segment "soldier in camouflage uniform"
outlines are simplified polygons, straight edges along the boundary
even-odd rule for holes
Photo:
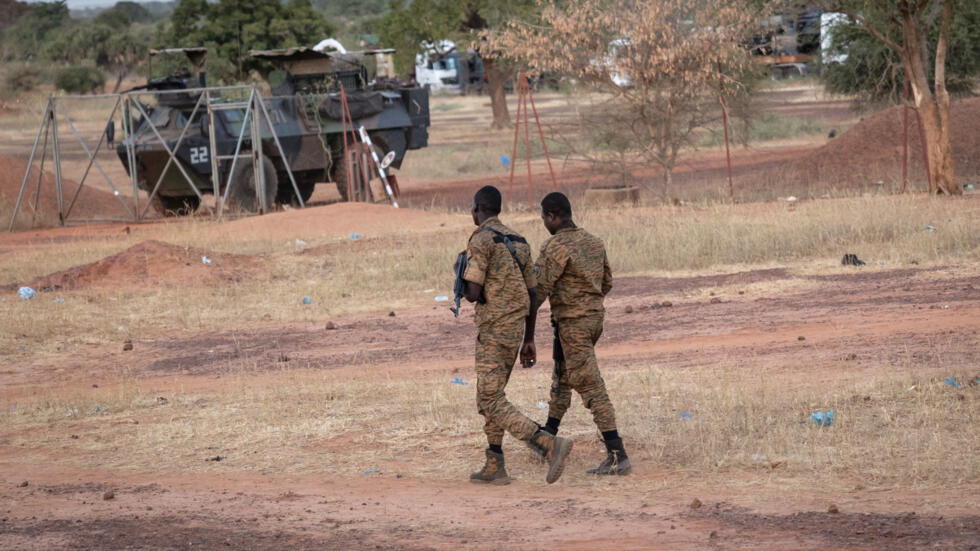
[[[467,264],[463,277],[466,283],[465,296],[468,301],[476,303],[476,322],[478,329],[476,348],[477,397],[478,412],[486,419],[484,428],[489,444],[484,468],[470,476],[472,482],[499,484],[509,484],[501,445],[505,431],[522,441],[535,443],[549,461],[548,484],[556,481],[563,471],[565,461],[572,448],[571,441],[542,430],[540,426],[519,411],[507,400],[504,390],[524,340],[533,341],[534,319],[529,316],[535,303],[536,282],[530,248],[526,240],[502,224],[498,218],[501,207],[501,194],[494,186],[484,186],[474,197],[472,213],[474,222],[478,227],[469,238],[466,252]],[[533,358],[523,362],[525,368],[533,365]]]
[[[555,192],[542,199],[542,220],[552,236],[542,246],[536,265],[537,277],[537,295],[540,301],[550,300],[555,337],[553,352],[555,363],[547,423],[542,430],[557,435],[559,423],[570,405],[572,388],[580,395],[586,408],[590,410],[608,451],[606,459],[597,467],[587,472],[594,474],[625,475],[631,471],[629,460],[616,426],[615,413],[597,364],[594,347],[602,333],[604,313],[603,300],[612,287],[612,275],[603,243],[600,239],[577,227],[572,220],[570,203],[565,195]]]

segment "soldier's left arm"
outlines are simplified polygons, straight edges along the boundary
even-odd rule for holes
[[[603,260],[603,270],[602,287],[601,291],[603,296],[606,296],[610,291],[612,287],[612,281],[613,279],[610,265],[608,261],[608,257],[604,251]]]

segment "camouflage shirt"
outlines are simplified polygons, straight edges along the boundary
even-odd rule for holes
[[[549,297],[553,316],[557,320],[583,317],[604,312],[603,299],[612,287],[612,276],[603,242],[598,238],[580,228],[562,228],[542,245],[541,252],[536,264],[538,284],[537,291],[538,300],[542,303]]]
[[[517,256],[524,268],[522,273],[507,247],[490,228],[509,236],[520,236],[500,222],[499,218],[491,217],[478,227],[469,238],[467,249],[467,266],[464,276],[465,280],[482,285],[486,303],[476,303],[476,324],[482,326],[503,319],[516,319],[528,316],[530,304],[528,289],[533,288],[537,285],[532,262],[530,246],[525,242],[512,241],[516,251]]]

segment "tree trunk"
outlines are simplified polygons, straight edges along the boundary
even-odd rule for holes
[[[956,185],[951,144],[949,110],[950,99],[945,87],[945,64],[948,30],[948,13],[944,13],[936,54],[935,77],[936,94],[930,88],[927,73],[927,51],[925,31],[914,13],[907,13],[903,19],[903,34],[902,55],[903,65],[909,80],[925,136],[927,155],[927,168],[930,179],[930,193],[939,194],[959,195],[963,191]],[[948,8],[951,2],[944,2]]]
[[[664,170],[663,175],[663,190],[662,199],[665,204],[669,203],[669,189],[672,183],[672,171],[673,167],[665,165],[663,167]]]
[[[504,86],[511,73],[508,66],[498,63],[495,59],[487,57],[483,60],[484,64],[485,73],[487,77],[493,115],[492,129],[503,129],[511,127],[509,112],[507,106]]]

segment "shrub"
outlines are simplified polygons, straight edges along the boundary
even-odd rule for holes
[[[72,66],[58,70],[55,76],[55,84],[57,88],[70,93],[88,93],[104,86],[105,78],[101,71],[94,67],[90,66]]]
[[[40,69],[34,65],[29,63],[8,63],[3,73],[2,84],[4,93],[14,93],[29,92],[35,89],[40,81]]]

